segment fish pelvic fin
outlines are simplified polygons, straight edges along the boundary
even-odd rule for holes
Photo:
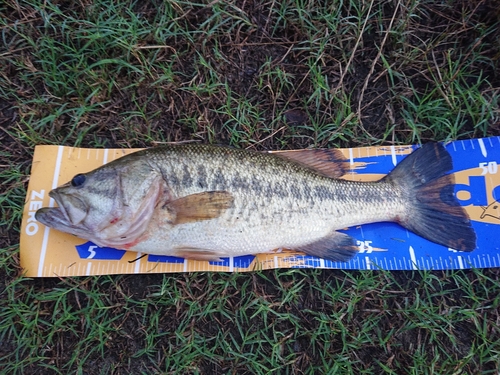
[[[331,235],[309,244],[297,247],[296,250],[303,252],[308,255],[314,256],[336,262],[346,262],[356,255],[359,249],[354,238],[345,234],[337,232],[333,232]]]
[[[408,156],[386,177],[382,181],[388,182],[400,187],[404,193],[409,204],[404,215],[397,220],[401,225],[413,232],[429,240],[456,250],[465,251],[473,251],[476,247],[476,235],[466,212],[460,205],[454,194],[454,176],[445,174],[452,169],[452,163],[451,156],[442,144],[436,143],[428,143]]]
[[[187,259],[202,261],[209,261],[218,262],[222,261],[221,257],[225,254],[213,250],[197,248],[186,246],[184,247],[180,247],[174,248],[173,256],[179,257]]]

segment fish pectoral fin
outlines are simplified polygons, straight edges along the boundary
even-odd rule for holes
[[[344,262],[349,260],[356,255],[359,249],[354,238],[345,234],[337,232],[333,232],[332,234],[315,242],[295,248],[297,250],[307,254],[328,260],[339,262]]]
[[[174,249],[173,256],[179,257],[187,259],[205,261],[212,261],[216,262],[223,261],[219,258],[225,254],[219,252],[211,250],[191,247],[178,247]]]
[[[172,221],[174,225],[207,220],[219,217],[224,211],[231,207],[232,207],[234,199],[231,193],[224,191],[209,191],[186,196],[167,203],[163,208],[173,211],[175,214],[175,220]]]
[[[272,154],[277,156],[296,163],[302,166],[313,170],[317,173],[326,177],[333,178],[340,178],[346,173],[349,168],[344,156],[339,150],[333,149],[321,149],[311,150],[308,149],[304,150],[280,151]]]

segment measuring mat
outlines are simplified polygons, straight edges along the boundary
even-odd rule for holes
[[[471,252],[459,252],[428,241],[394,223],[377,223],[348,228],[342,231],[357,239],[360,253],[347,263],[333,262],[288,251],[277,250],[273,253],[224,258],[219,262],[197,261],[167,256],[148,255],[109,248],[101,248],[92,243],[46,227],[35,220],[35,212],[41,207],[54,207],[55,201],[47,195],[49,191],[71,180],[74,175],[92,170],[106,163],[137,150],[105,149],[87,149],[58,146],[36,146],[34,155],[31,174],[23,216],[20,242],[21,264],[27,277],[81,276],[86,275],[207,271],[244,272],[262,269],[285,268],[383,269],[388,270],[431,270],[500,267],[500,174],[497,167],[500,162],[500,136],[490,138],[451,142],[445,146],[452,156],[456,183],[455,190],[457,198],[469,215],[477,235],[477,249]],[[358,181],[369,181],[378,180],[392,170],[397,163],[418,147],[415,146],[384,146],[347,149],[340,149],[350,164],[350,171],[343,178]]]

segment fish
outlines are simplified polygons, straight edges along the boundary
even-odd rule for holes
[[[448,173],[452,168],[452,158],[441,143],[426,143],[404,158],[388,175],[375,182],[358,182],[341,178],[348,171],[348,163],[338,149],[328,149],[275,152],[261,152],[218,146],[198,144],[168,145],[145,149],[117,159],[89,172],[77,174],[67,183],[49,192],[57,207],[43,207],[36,212],[35,218],[44,225],[92,242],[101,247],[109,247],[149,254],[173,256],[199,260],[217,260],[224,257],[274,252],[278,249],[287,249],[332,261],[346,262],[360,251],[356,239],[339,231],[344,228],[377,222],[395,222],[429,241],[460,251],[470,252],[476,248],[476,235],[466,212],[454,195],[454,176]]]

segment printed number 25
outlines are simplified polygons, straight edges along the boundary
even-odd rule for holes
[[[479,167],[483,170],[482,171],[481,175],[492,174],[496,174],[498,170],[498,166],[496,161],[493,161],[489,162],[483,162],[479,163]]]
[[[357,244],[360,253],[370,253],[373,251],[372,242],[373,241],[359,241],[358,239]]]

